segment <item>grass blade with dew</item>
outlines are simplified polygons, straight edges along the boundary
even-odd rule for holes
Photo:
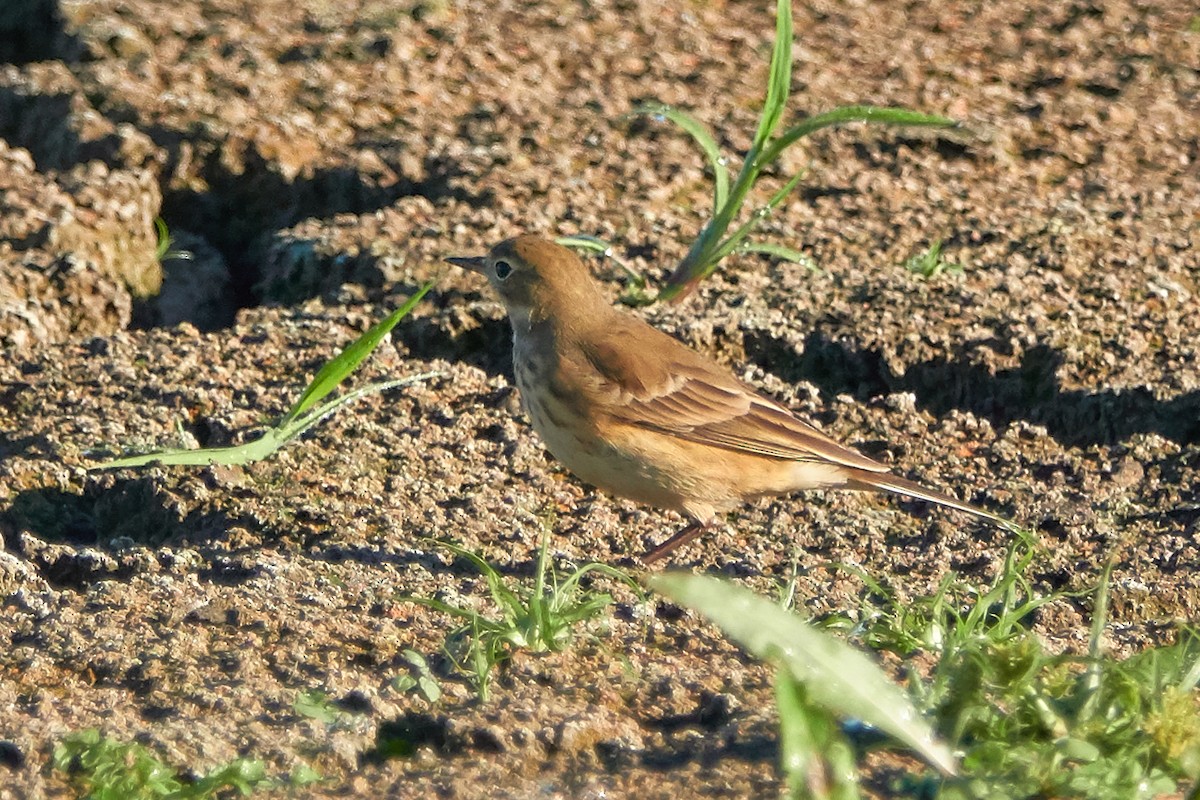
[[[774,162],[789,147],[801,138],[824,128],[856,122],[902,126],[933,127],[948,128],[959,127],[960,123],[950,118],[918,112],[907,109],[858,105],[838,108],[810,117],[788,129],[770,144],[762,153],[761,160],[764,165]]]
[[[801,251],[779,244],[756,242],[744,242],[736,248],[738,253],[755,253],[770,256],[785,261],[798,264],[815,273],[820,271],[813,258]]]
[[[644,291],[646,287],[646,278],[615,255],[611,245],[598,237],[587,235],[558,236],[554,241],[561,246],[594,252],[605,258],[612,260],[627,276],[634,290],[638,292]]]
[[[796,679],[788,668],[778,667],[775,671],[775,695],[780,724],[779,736],[780,764],[790,798],[821,798],[825,800],[857,800],[860,796],[853,750],[846,737],[839,730],[833,715],[810,701],[808,688]]]
[[[698,277],[703,278],[715,271],[717,264],[730,253],[740,248],[742,244],[752,231],[767,218],[795,187],[806,173],[802,172],[794,176],[780,189],[772,196],[766,205],[756,211],[752,218],[742,225],[718,246],[713,254],[708,267]]]
[[[708,129],[696,118],[674,107],[659,103],[645,103],[635,108],[623,117],[648,116],[669,120],[677,125],[694,139],[706,156],[714,173],[714,197],[713,210],[714,214],[724,205],[728,197],[730,176],[726,160]]]
[[[777,0],[775,35],[763,107],[754,137],[735,181],[729,186],[725,159],[721,154],[713,136],[693,117],[672,107],[655,104],[642,104],[632,113],[653,115],[672,120],[696,140],[715,170],[714,209],[712,217],[702,228],[685,255],[656,295],[659,300],[680,299],[691,291],[700,280],[712,274],[721,260],[738,249],[741,243],[797,184],[800,177],[792,178],[772,200],[727,238],[726,233],[739,215],[748,195],[766,168],[778,160],[785,150],[801,138],[823,128],[853,122],[944,127],[958,125],[953,119],[901,109],[855,106],[840,108],[811,117],[787,129],[782,135],[772,139],[782,119],[789,95],[792,69],[793,25],[791,0]]]

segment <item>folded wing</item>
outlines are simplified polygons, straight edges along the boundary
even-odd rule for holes
[[[634,343],[599,342],[592,345],[586,355],[602,378],[602,387],[610,393],[609,413],[624,422],[699,443],[786,460],[830,462],[869,472],[888,472],[886,467],[840,444],[783,407],[732,377],[666,334],[646,326],[645,340]],[[646,357],[653,348],[656,358]]]

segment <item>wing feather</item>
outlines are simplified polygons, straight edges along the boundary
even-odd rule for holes
[[[638,342],[622,343],[604,339],[591,343],[584,355],[601,376],[601,391],[606,390],[610,401],[605,410],[620,421],[697,443],[787,460],[829,462],[871,472],[886,472],[888,468],[844,446],[795,416],[792,412],[749,387],[671,337],[648,326],[645,332],[639,331]]]

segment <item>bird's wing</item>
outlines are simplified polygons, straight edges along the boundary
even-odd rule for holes
[[[632,337],[615,334],[590,344],[584,355],[600,376],[601,388],[608,395],[604,410],[621,421],[698,443],[782,459],[830,462],[870,472],[888,472],[886,467],[842,445],[794,415],[791,411],[743,384],[714,363],[657,329],[638,326],[634,341],[616,341]]]

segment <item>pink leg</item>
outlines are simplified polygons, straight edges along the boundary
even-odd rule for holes
[[[642,561],[648,565],[668,555],[677,548],[690,542],[702,534],[708,529],[708,525],[697,522],[684,528],[664,542],[646,552],[642,556]]]

